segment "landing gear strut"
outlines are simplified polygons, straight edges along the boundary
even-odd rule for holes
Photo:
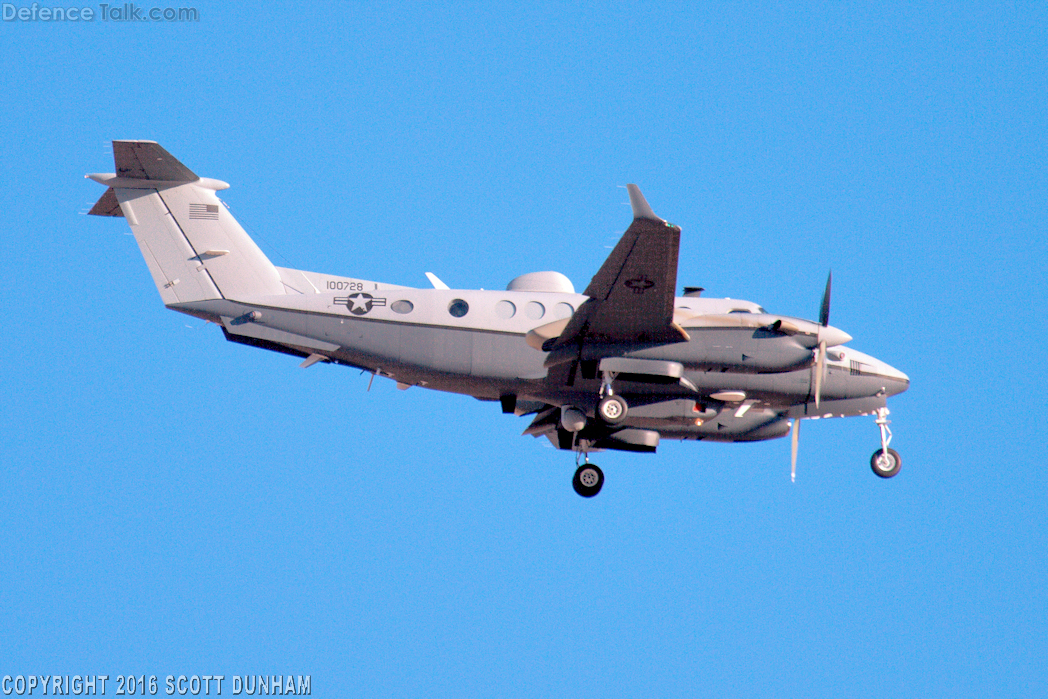
[[[898,474],[901,467],[901,458],[897,452],[889,447],[892,437],[888,417],[889,411],[887,407],[878,408],[876,423],[880,427],[881,439],[881,448],[874,452],[871,458],[871,468],[876,475],[882,478],[890,478]]]
[[[574,475],[572,483],[574,489],[577,494],[586,498],[591,498],[597,495],[602,488],[604,481],[604,475],[601,469],[597,465],[589,463],[587,454],[585,462],[578,467]]]

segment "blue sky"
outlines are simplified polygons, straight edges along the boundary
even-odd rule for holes
[[[1035,696],[1048,693],[1048,540],[1046,400],[1048,11],[1043,3],[956,5],[708,3],[692,10],[655,4],[272,4],[256,9],[199,2],[199,23],[1,23],[0,59],[2,340],[0,457],[0,674],[310,674],[316,696]],[[879,481],[867,465],[879,438],[871,418],[805,423],[796,485],[789,482],[789,440],[746,445],[662,444],[658,455],[600,454],[608,483],[591,502],[571,492],[572,457],[520,433],[528,422],[468,398],[396,387],[340,367],[298,368],[294,359],[227,343],[213,326],[164,310],[124,221],[81,216],[104,190],[82,174],[112,171],[111,139],[155,139],[197,173],[231,182],[223,198],[276,264],[422,287],[430,270],[452,286],[499,288],[523,272],[557,268],[583,289],[630,220],[624,184],[636,181],[657,213],[683,227],[679,281],[787,314],[815,317],[827,270],[834,270],[833,324],[853,335],[853,345],[909,373],[913,387],[890,403],[902,474]]]

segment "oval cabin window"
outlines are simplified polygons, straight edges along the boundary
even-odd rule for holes
[[[413,306],[412,302],[405,300],[399,300],[391,303],[391,309],[395,312],[401,314],[407,314],[413,312]]]

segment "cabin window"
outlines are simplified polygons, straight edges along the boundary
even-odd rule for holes
[[[545,307],[540,303],[532,301],[527,304],[525,308],[525,315],[530,319],[537,320],[543,317],[545,313]]]
[[[405,300],[396,300],[391,305],[391,309],[395,312],[401,314],[407,314],[413,312],[413,306],[412,302]]]
[[[559,303],[554,307],[553,314],[556,319],[562,319],[570,317],[574,312],[574,307],[567,303]]]
[[[461,299],[455,299],[449,304],[448,309],[449,314],[457,318],[463,317],[468,313],[469,309],[468,303]]]
[[[506,300],[502,300],[497,303],[495,307],[495,312],[498,317],[502,319],[510,319],[516,314],[516,306],[511,302]]]

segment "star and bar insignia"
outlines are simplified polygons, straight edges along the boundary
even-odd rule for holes
[[[364,315],[371,311],[373,307],[377,306],[382,307],[386,306],[386,299],[373,297],[372,295],[362,292],[358,292],[345,297],[336,297],[333,303],[347,306],[348,310],[355,315]]]
[[[646,277],[646,275],[642,275],[638,278],[629,279],[623,283],[632,290],[634,294],[642,294],[647,290],[655,286],[655,283]]]

